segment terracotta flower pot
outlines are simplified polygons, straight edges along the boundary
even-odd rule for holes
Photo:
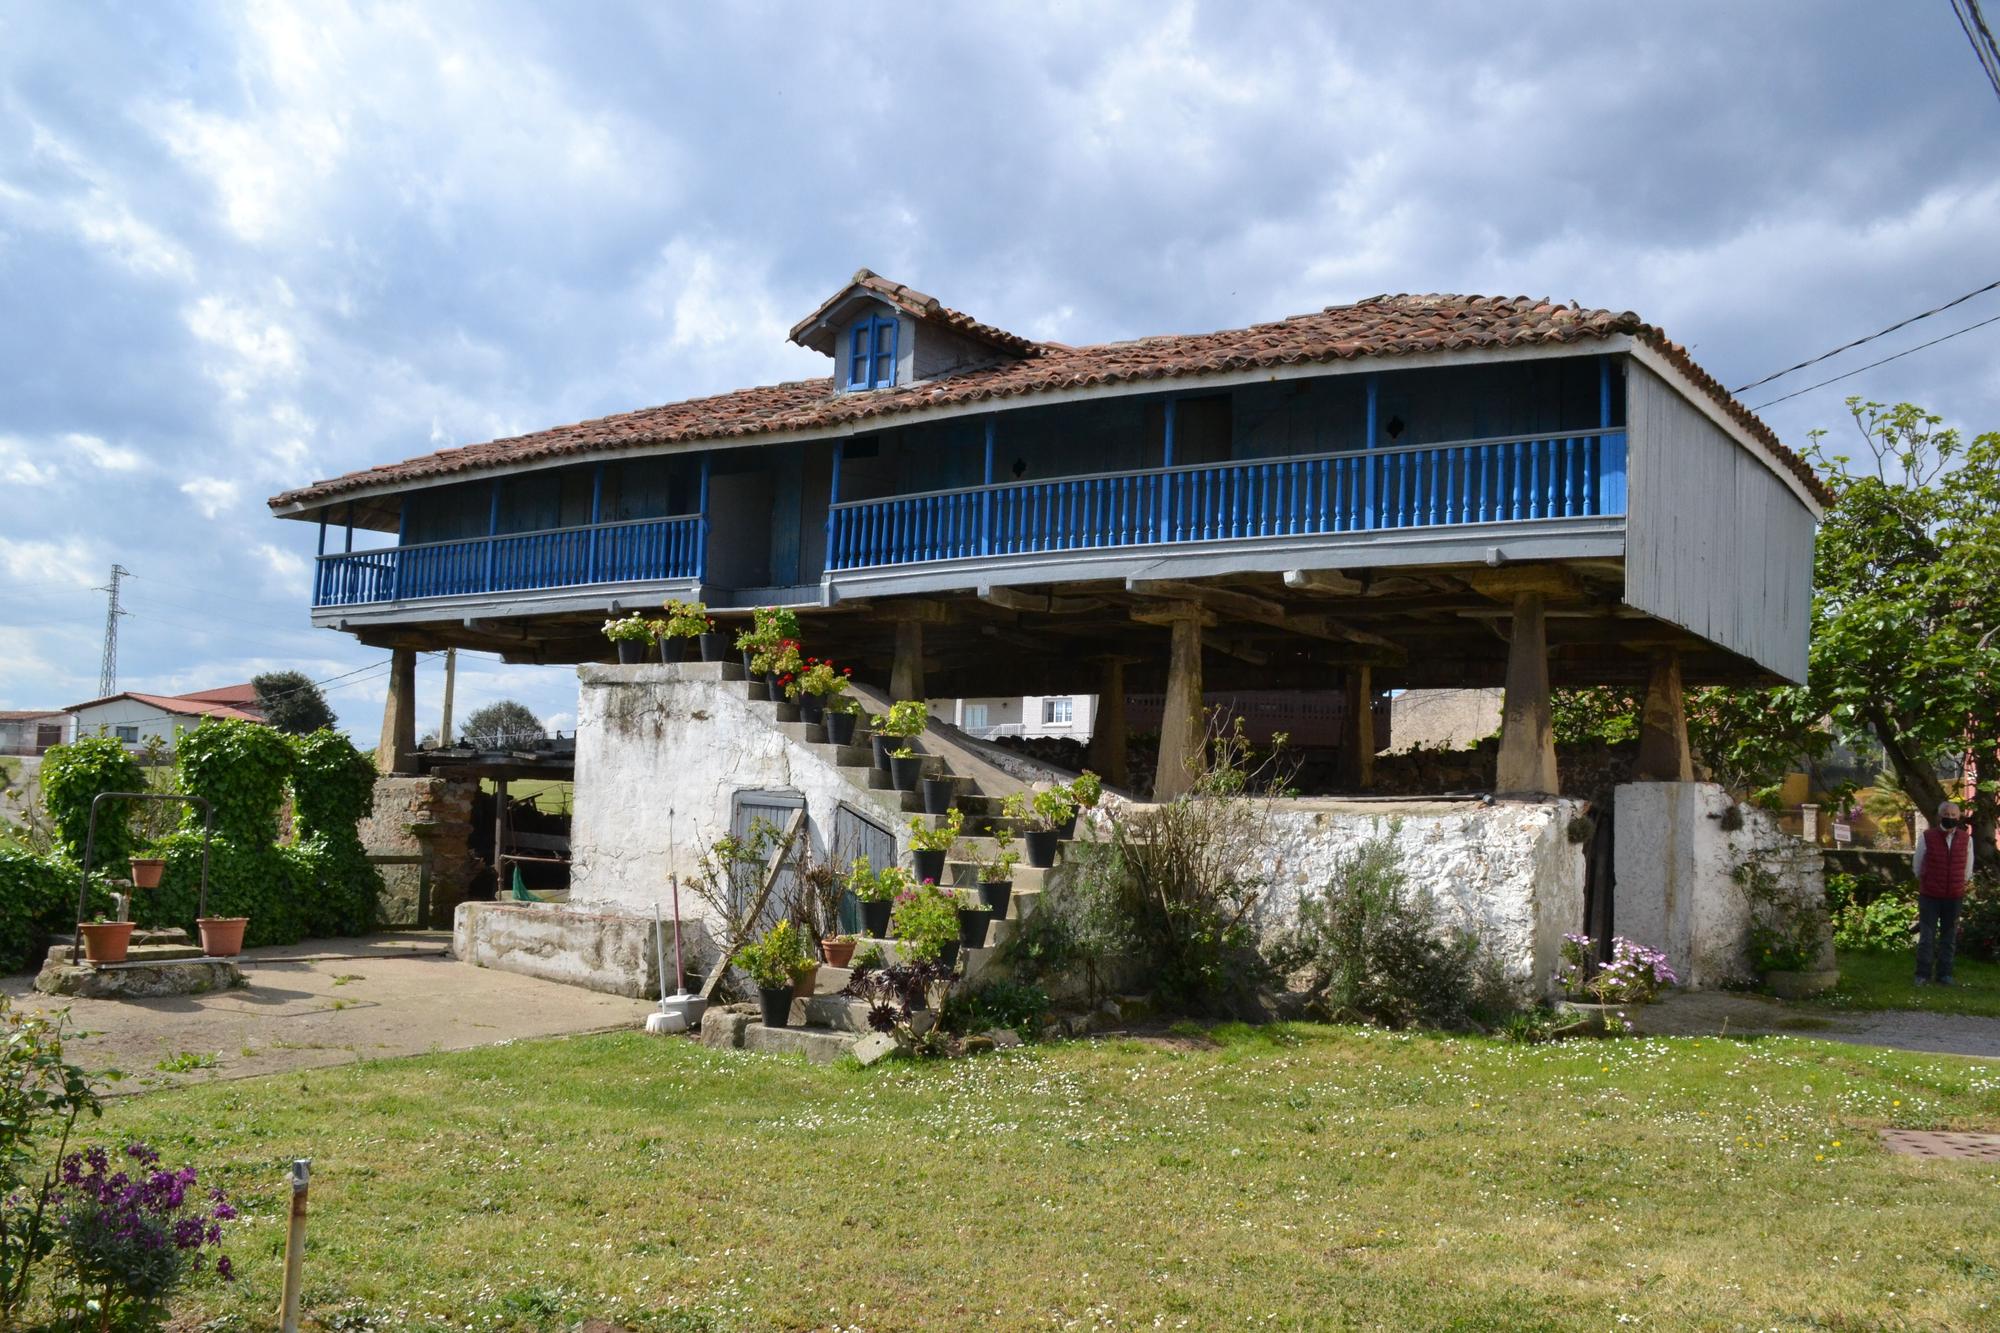
[[[248,917],[231,917],[227,918],[198,918],[197,922],[204,955],[211,957],[232,957],[241,953]]]
[[[137,889],[154,889],[159,887],[166,863],[163,858],[131,857],[129,862],[133,886]]]
[[[81,923],[78,928],[82,937],[84,954],[87,961],[101,964],[120,963],[126,960],[134,924],[129,922]]]
[[[821,942],[821,951],[827,965],[836,968],[847,968],[857,948],[857,942],[851,939],[845,940],[828,939]]]
[[[805,999],[814,995],[819,964],[815,963],[810,965],[809,969],[796,974],[794,980],[793,993],[796,998]]]

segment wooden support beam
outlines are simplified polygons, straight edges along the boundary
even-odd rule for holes
[[[895,644],[890,683],[891,696],[897,701],[925,699],[923,648],[923,621],[918,619],[900,619],[895,621]]]
[[[1204,647],[1219,654],[1242,661],[1254,666],[1267,666],[1270,661],[1270,655],[1239,638],[1226,637],[1211,631],[1206,631],[1200,636]]]
[[[1655,653],[1641,713],[1639,751],[1633,775],[1637,781],[1692,782],[1693,766],[1685,719],[1680,656],[1673,651]]]
[[[416,742],[415,727],[415,648],[397,647],[392,650],[391,667],[381,733],[375,757],[377,772],[383,774],[412,774],[416,772],[415,759]]]
[[[1183,601],[1137,604],[1128,612],[1133,620],[1143,623],[1169,626],[1189,621],[1201,628],[1211,628],[1217,623],[1214,615],[1199,604]]]
[[[1129,782],[1127,750],[1129,742],[1126,714],[1125,668],[1129,659],[1117,655],[1098,659],[1099,672],[1097,699],[1092,735],[1087,749],[1086,762],[1108,785],[1124,788]]]
[[[1496,763],[1496,790],[1506,795],[1550,795],[1559,791],[1554,753],[1545,611],[1542,593],[1524,592],[1516,596],[1509,643],[1500,745]]]
[[[991,605],[1018,612],[1049,612],[1051,598],[1045,594],[1030,593],[1011,587],[982,585],[977,590],[977,595],[980,600]]]
[[[955,619],[954,610],[949,603],[927,598],[900,598],[883,602],[874,612],[879,618],[897,623],[928,624],[940,625],[950,623]]]
[[[1374,725],[1372,671],[1368,665],[1349,667],[1345,674],[1344,687],[1345,716],[1339,766],[1342,785],[1364,791],[1373,788],[1374,763],[1377,744]]]
[[[1322,613],[1291,613],[1281,602],[1236,590],[1183,581],[1128,579],[1127,590],[1142,595],[1169,596],[1206,607],[1216,613],[1310,637],[1374,646],[1392,654],[1401,654],[1401,647],[1382,635],[1357,628]]]
[[[1283,579],[1285,587],[1296,590],[1330,593],[1346,596],[1360,596],[1369,591],[1366,584],[1337,570],[1325,569],[1296,569],[1284,572]]]
[[[1525,564],[1487,569],[1456,570],[1453,575],[1484,596],[1503,602],[1512,601],[1525,593],[1533,593],[1548,601],[1581,601],[1587,599],[1588,593],[1581,579],[1563,566],[1546,564]]]
[[[1213,620],[1201,607],[1182,603],[1181,614],[1167,622],[1171,629],[1165,694],[1153,796],[1160,801],[1173,800],[1191,790],[1204,759],[1205,722],[1203,702],[1201,635],[1205,620]]]

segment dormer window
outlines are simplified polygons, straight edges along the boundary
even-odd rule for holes
[[[871,316],[856,323],[850,331],[848,389],[873,389],[893,386],[896,379],[898,321],[894,318]]]

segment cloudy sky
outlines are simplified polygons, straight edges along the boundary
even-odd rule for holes
[[[325,679],[345,725],[373,740],[386,657],[306,624],[313,529],[269,518],[265,498],[305,481],[438,448],[826,368],[783,331],[864,264],[1018,332],[1077,342],[1240,325],[1387,290],[1543,295],[1641,312],[1735,386],[2000,277],[2000,107],[1944,0],[1832,4],[1330,6],[1318,3],[928,5],[69,4],[0,7],[0,708],[67,705],[95,693],[108,566],[128,568],[120,687],[179,692],[291,667]],[[1972,429],[2000,428],[2000,323],[1768,410],[1785,439],[1845,424],[1844,394],[1919,401]],[[467,660],[459,709],[511,693],[564,725],[575,709],[568,673]],[[2000,312],[1996,292],[1758,394],[1753,404]],[[436,717],[439,672],[425,663],[423,720]]]

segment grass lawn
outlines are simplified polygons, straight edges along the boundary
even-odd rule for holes
[[[1837,959],[1841,975],[1839,987],[1815,1003],[1850,1009],[1904,1009],[2000,1017],[2000,964],[1984,963],[1960,957],[1954,962],[1954,987],[1915,987],[1913,949],[1889,952],[1842,952]]]
[[[1879,1128],[2000,1125],[2000,1065],[1797,1040],[1663,1039],[1534,1047],[1332,1028],[1222,1029],[1217,1043],[1080,1042],[926,1066],[819,1068],[631,1034],[548,1041],[121,1099],[94,1134],[140,1136],[219,1178],[254,1214],[233,1242],[240,1283],[191,1289],[182,1328],[266,1328],[278,1297],[287,1159],[315,1158],[307,1298],[322,1327],[564,1329],[591,1315],[639,1329],[1582,1328],[1994,1328],[2000,1325],[2000,1251],[1995,1164],[1889,1157],[1876,1144]]]

